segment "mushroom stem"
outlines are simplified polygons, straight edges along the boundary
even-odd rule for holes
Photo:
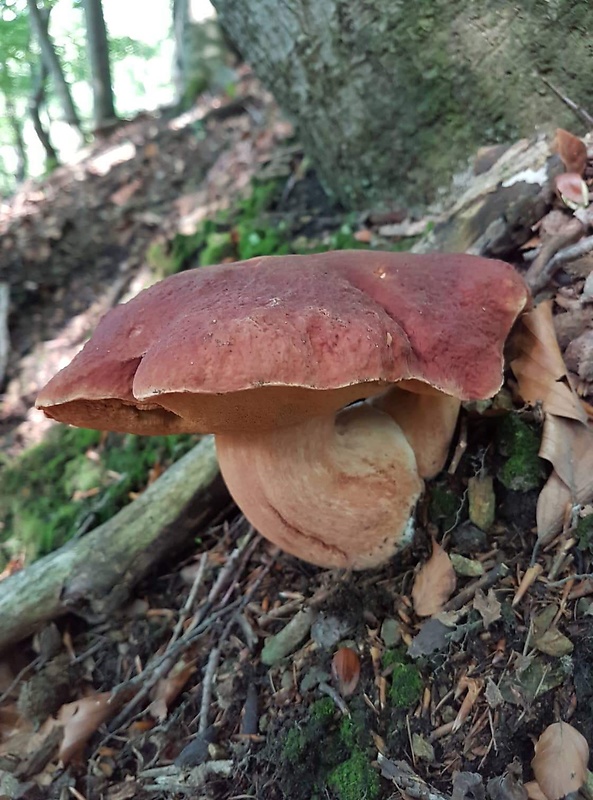
[[[377,566],[387,560],[408,541],[413,511],[424,485],[418,474],[414,453],[398,424],[388,415],[367,404],[358,404],[330,416],[318,417],[301,424],[261,433],[237,433],[216,435],[216,445],[221,471],[231,494],[248,519],[261,534],[289,553],[320,566],[361,569]]]
[[[423,392],[421,383],[419,388],[411,391],[395,386],[371,401],[372,405],[390,415],[403,431],[415,454],[420,476],[426,479],[432,478],[442,470],[446,462],[451,442],[454,435],[461,404],[458,399],[430,387],[425,387],[430,391]]]

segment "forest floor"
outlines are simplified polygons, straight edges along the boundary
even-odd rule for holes
[[[281,553],[254,532],[227,497],[212,525],[195,531],[184,555],[160,566],[115,614],[90,621],[69,614],[0,657],[0,798],[40,798],[184,798],[287,800],[386,798],[401,795],[424,800],[521,800],[533,778],[534,744],[552,722],[567,721],[593,743],[593,640],[592,507],[583,504],[568,515],[562,532],[537,549],[536,506],[551,467],[538,457],[543,415],[519,402],[511,377],[493,404],[466,407],[449,468],[429,484],[419,507],[414,545],[380,570],[353,574],[324,571]],[[11,348],[0,417],[0,445],[5,491],[0,490],[0,584],[32,558],[57,546],[86,518],[97,524],[140,492],[195,442],[190,436],[145,447],[134,438],[84,433],[54,440],[51,451],[29,448],[61,432],[32,407],[39,388],[76,353],[104,311],[154,280],[188,266],[264,254],[361,247],[408,249],[424,225],[398,209],[380,214],[347,215],[328,200],[271,98],[245,73],[234,98],[206,97],[183,117],[141,115],[92,147],[76,165],[60,168],[44,182],[28,184],[0,208],[0,280],[11,284]],[[563,331],[563,353],[593,326],[585,281],[592,264],[585,255],[565,266],[543,293],[575,322]],[[435,560],[435,538],[447,553],[449,592],[434,614],[417,614],[418,566]],[[591,350],[584,341],[569,377],[584,399],[591,401]],[[143,465],[131,481],[121,481],[123,452]],[[548,761],[556,771],[571,754],[554,752]],[[126,496],[103,502],[115,482]],[[525,272],[520,249],[507,255]],[[558,201],[550,200],[545,215],[558,211]],[[545,798],[531,782],[528,796]]]

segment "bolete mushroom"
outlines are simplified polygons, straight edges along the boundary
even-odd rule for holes
[[[503,346],[512,325],[528,301],[528,290],[519,275],[507,263],[464,255],[422,255],[361,251],[344,251],[305,256],[268,257],[188,271],[169,277],[107,313],[80,354],[41,391],[36,404],[50,417],[73,425],[144,434],[214,432],[221,470],[230,491],[247,518],[263,535],[294,555],[323,566],[361,569],[382,563],[401,547],[411,530],[414,507],[423,489],[423,478],[435,474],[444,463],[462,400],[490,398],[502,383]]]

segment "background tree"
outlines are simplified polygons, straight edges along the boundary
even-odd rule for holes
[[[70,87],[66,79],[49,31],[49,14],[52,6],[44,6],[40,8],[37,4],[37,0],[27,0],[31,28],[39,45],[43,61],[48,72],[52,79],[55,93],[59,100],[65,122],[80,136],[81,127],[79,117],[71,95]]]
[[[538,75],[544,75],[578,104],[590,103],[590,76],[593,65],[593,54],[587,32],[593,24],[591,4],[564,0],[521,0],[515,3],[494,3],[489,0],[424,0],[415,3],[369,0],[363,4],[342,0],[242,0],[213,0],[222,22],[247,61],[296,122],[301,139],[326,186],[347,206],[362,206],[382,200],[408,205],[433,200],[454,172],[479,145],[511,140],[549,121],[575,128],[575,117]]]
[[[217,91],[225,88],[235,80],[235,74],[232,65],[236,60],[235,54],[231,53],[214,12],[206,6],[201,17],[194,16],[189,0],[172,0],[172,27],[175,46],[172,75],[178,106],[188,107],[196,96],[207,89]]]
[[[86,23],[87,39],[87,44],[91,73],[91,80],[93,96],[94,126],[96,130],[100,129],[112,123],[116,117],[113,94],[108,39],[101,0],[83,0],[83,5]]]

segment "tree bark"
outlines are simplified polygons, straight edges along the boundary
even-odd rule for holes
[[[44,127],[41,120],[40,111],[41,106],[45,100],[45,87],[48,71],[42,58],[38,70],[33,77],[32,84],[32,91],[28,103],[29,114],[33,123],[35,132],[45,151],[47,166],[56,166],[59,162],[58,155],[52,144],[49,133]]]
[[[10,291],[8,283],[0,282],[0,389],[4,381],[10,348],[10,337],[8,325],[8,319],[10,304]]]
[[[172,0],[172,7],[173,29],[175,46],[173,60],[172,76],[176,94],[176,100],[178,104],[182,104],[185,98],[187,69],[186,58],[186,40],[185,31],[189,23],[189,0]]]
[[[198,526],[206,524],[229,498],[220,478],[212,437],[205,437],[195,448],[171,467],[138,498],[108,521],[81,538],[72,540],[63,547],[0,583],[0,650],[34,632],[46,622],[70,612],[89,618],[103,617],[125,602],[133,586],[162,558],[172,554],[190,541]]]
[[[440,191],[480,145],[512,141],[547,122],[583,130],[577,119],[539,74],[583,108],[590,104],[589,76],[593,67],[593,57],[587,33],[593,19],[589,4],[565,0],[521,0],[515,4],[484,0],[425,0],[415,3],[398,0],[367,0],[363,3],[340,0],[213,0],[221,21],[248,62],[294,120],[303,143],[326,187],[349,208],[384,202],[401,207],[423,205],[440,197]]]
[[[99,130],[113,123],[116,118],[113,94],[108,41],[101,0],[84,0],[83,3],[86,23],[87,45],[91,70],[95,129]]]
[[[23,137],[22,124],[18,116],[11,96],[7,94],[5,96],[6,114],[11,127],[13,131],[14,144],[17,154],[17,165],[15,175],[17,182],[22,182],[26,177],[28,170],[28,162],[26,149]]]
[[[55,90],[61,106],[64,120],[80,134],[80,121],[71,95],[70,88],[67,82],[50,36],[48,23],[49,13],[44,13],[37,5],[36,0],[27,0],[32,30],[39,44],[43,60],[53,81]]]

